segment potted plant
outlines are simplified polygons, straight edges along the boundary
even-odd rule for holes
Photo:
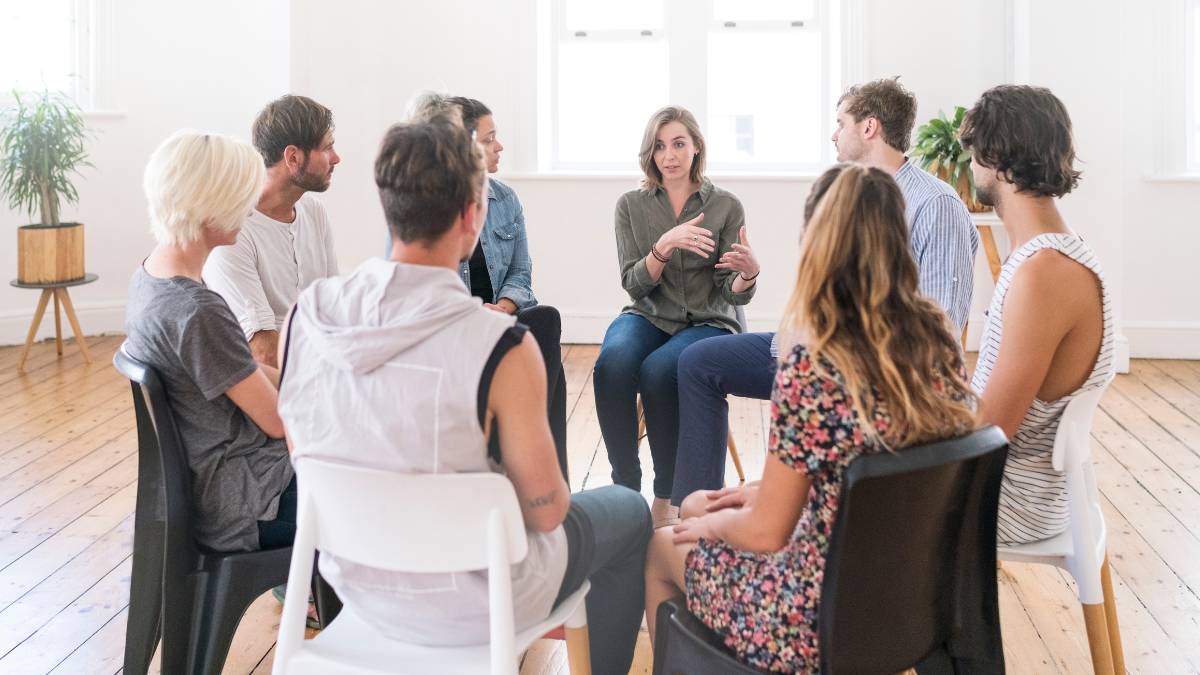
[[[953,120],[948,119],[943,112],[917,129],[916,141],[910,156],[917,161],[921,167],[937,176],[955,188],[971,213],[989,211],[990,207],[980,204],[977,199],[973,175],[970,168],[971,162],[970,153],[963,149],[959,140],[959,130],[966,111],[964,107],[957,106]]]
[[[84,142],[90,134],[79,108],[65,95],[45,91],[24,96],[14,91],[14,105],[0,114],[0,192],[7,200],[9,208],[34,216],[40,214],[40,223],[21,226],[18,230],[18,282],[39,285],[84,278],[84,241],[82,223],[60,222],[60,207],[63,202],[74,204],[78,202],[78,195],[70,177],[82,167],[89,166]]]

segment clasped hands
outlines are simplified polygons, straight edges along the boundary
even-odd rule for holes
[[[735,514],[738,510],[751,507],[757,497],[759,486],[756,481],[745,485],[725,488],[705,492],[704,514],[685,518],[673,528],[674,535],[673,540],[676,544],[696,542],[701,538],[718,539],[717,530],[721,521]]]

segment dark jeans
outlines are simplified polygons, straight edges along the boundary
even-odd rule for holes
[[[727,395],[766,400],[770,398],[778,361],[769,353],[773,333],[747,333],[715,337],[697,342],[683,351],[679,358],[678,377],[680,421],[679,450],[675,462],[674,481],[671,491],[671,503],[677,505],[693,491],[704,489],[719,489],[724,484],[728,428],[728,412]]]
[[[640,494],[623,487],[613,485],[573,494],[568,514],[563,524],[568,544],[567,567],[555,606],[587,580],[592,584],[586,602],[592,672],[597,675],[614,674],[625,675],[630,669],[644,610],[644,566],[647,545],[652,532],[652,523],[647,503]]]
[[[563,476],[569,485],[567,456],[566,391],[565,373],[562,366],[561,347],[561,320],[559,312],[552,306],[538,305],[518,312],[516,316],[518,322],[528,327],[541,351],[546,370],[547,380],[548,410],[549,422]]]
[[[708,326],[690,326],[672,335],[660,330],[643,317],[633,314],[622,314],[610,324],[595,365],[593,380],[598,419],[612,469],[612,481],[640,492],[642,471],[638,456],[636,397],[641,395],[655,473],[654,490],[655,497],[666,498],[671,495],[680,427],[677,366],[680,355],[687,347],[702,339],[729,334],[724,329]]]
[[[293,544],[296,532],[297,514],[297,484],[296,477],[294,476],[280,495],[277,515],[273,521],[257,521],[260,549],[269,549],[285,547]]]

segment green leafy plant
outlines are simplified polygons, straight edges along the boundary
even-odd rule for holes
[[[971,169],[971,154],[962,147],[959,138],[959,132],[966,110],[963,106],[957,106],[953,118],[949,120],[943,112],[917,129],[916,141],[910,154],[923,169],[937,176],[955,188],[972,211],[981,210],[976,198],[976,190]]]
[[[40,212],[40,224],[44,226],[60,225],[59,212],[61,202],[78,203],[78,194],[71,180],[71,174],[78,173],[79,168],[92,166],[87,160],[85,142],[90,135],[79,108],[63,94],[46,91],[22,96],[20,92],[13,91],[14,105],[0,113],[0,193],[6,197],[10,208],[32,215]]]

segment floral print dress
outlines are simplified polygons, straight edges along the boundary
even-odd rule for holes
[[[741,661],[759,669],[782,672],[815,672],[819,671],[817,618],[825,561],[838,508],[843,475],[850,462],[863,453],[882,452],[881,444],[865,439],[839,373],[828,361],[823,361],[820,375],[804,346],[797,346],[777,371],[772,398],[772,418],[769,442],[770,452],[787,465],[811,478],[809,497],[788,546],[773,554],[750,553],[732,548],[723,542],[702,539],[687,557],[685,571],[687,609],[717,633]],[[891,421],[884,409],[874,411],[874,425],[882,435]]]

